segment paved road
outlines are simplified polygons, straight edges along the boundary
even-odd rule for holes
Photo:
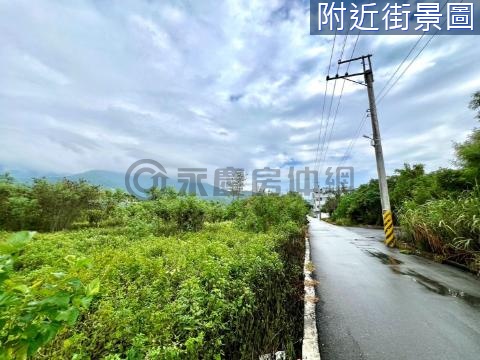
[[[310,217],[310,235],[312,260],[316,268],[315,275],[319,283],[316,290],[320,300],[317,306],[319,341],[322,360],[387,359],[440,359],[456,360],[480,359],[480,280],[474,276],[452,267],[435,263],[417,256],[400,254],[396,249],[387,249],[381,241],[383,235],[381,230],[358,228],[341,228]]]

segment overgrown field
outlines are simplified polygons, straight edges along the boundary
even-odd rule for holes
[[[1,267],[4,276],[0,278],[0,319],[2,326],[0,333],[0,358],[79,359],[255,359],[261,354],[285,349],[290,359],[299,356],[302,336],[304,227],[308,208],[301,197],[291,194],[284,196],[257,196],[234,202],[229,206],[205,202],[189,196],[179,196],[170,191],[152,194],[152,201],[139,202],[123,198],[97,209],[85,207],[68,226],[69,230],[37,233],[29,240],[26,235],[19,241],[11,238],[12,232],[3,232],[0,237]],[[100,195],[100,202],[111,201]],[[42,224],[39,217],[30,221]]]

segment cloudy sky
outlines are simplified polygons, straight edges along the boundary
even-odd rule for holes
[[[309,36],[308,2],[298,1],[60,1],[0,1],[0,164],[3,168],[65,174],[97,169],[124,172],[131,163],[142,158],[151,158],[161,162],[170,171],[178,167],[207,167],[211,169],[230,165],[250,169],[264,167],[314,166],[324,98],[325,82],[333,40],[332,36]],[[479,41],[477,36],[436,36],[378,107],[388,174],[406,162],[423,162],[430,171],[440,166],[451,166],[453,141],[462,141],[477,123],[467,107],[471,93],[480,89]],[[337,166],[356,134],[360,135],[344,164],[356,167],[357,180],[363,181],[376,175],[373,149],[361,134],[370,134],[369,123],[356,132],[368,105],[367,93],[363,86],[347,82],[335,121],[322,167]],[[354,55],[373,53],[375,87],[377,94],[417,40],[417,36],[360,36]],[[332,75],[344,44],[344,58],[351,55],[356,36],[337,36],[333,58]],[[329,81],[323,125],[332,126],[342,81],[337,84],[330,118],[328,113],[334,83]]]

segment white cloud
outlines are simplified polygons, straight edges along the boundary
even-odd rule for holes
[[[150,156],[172,168],[184,166],[236,166],[248,168],[280,165],[289,162],[313,166],[320,125],[332,124],[343,81],[329,82],[325,106],[323,101],[332,37],[309,36],[307,4],[300,1],[252,1],[122,2],[121,6],[110,2],[25,2],[2,2],[0,8],[2,31],[0,35],[0,75],[2,79],[0,141],[9,151],[0,153],[0,165],[58,172],[79,172],[95,168],[122,171],[134,160]],[[434,39],[378,108],[388,168],[400,167],[404,161],[424,161],[431,167],[448,165],[452,155],[450,141],[461,139],[476,124],[466,107],[470,93],[477,90],[480,76],[470,65],[480,54],[475,37],[440,36]],[[342,99],[325,160],[326,164],[336,165],[348,146],[368,105],[365,87],[346,81]],[[355,55],[373,52],[376,92],[380,90],[417,39],[413,37],[361,36]],[[369,142],[362,138],[356,142],[350,162],[366,174],[375,176],[374,157]],[[330,75],[334,75],[344,36],[337,39]],[[348,36],[343,58],[350,56],[356,36]],[[414,139],[433,131],[434,136],[424,142],[413,140],[402,146],[405,138]],[[334,86],[335,92],[331,113],[329,109]],[[360,135],[370,132],[368,122]],[[340,66],[339,76],[347,70]],[[360,64],[353,64],[350,73]]]

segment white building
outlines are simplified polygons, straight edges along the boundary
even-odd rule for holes
[[[321,209],[325,204],[329,198],[334,197],[335,195],[333,191],[329,189],[319,188],[315,188],[312,193],[312,200],[313,210],[315,214],[319,214],[321,210]],[[324,214],[322,214],[323,218]]]

